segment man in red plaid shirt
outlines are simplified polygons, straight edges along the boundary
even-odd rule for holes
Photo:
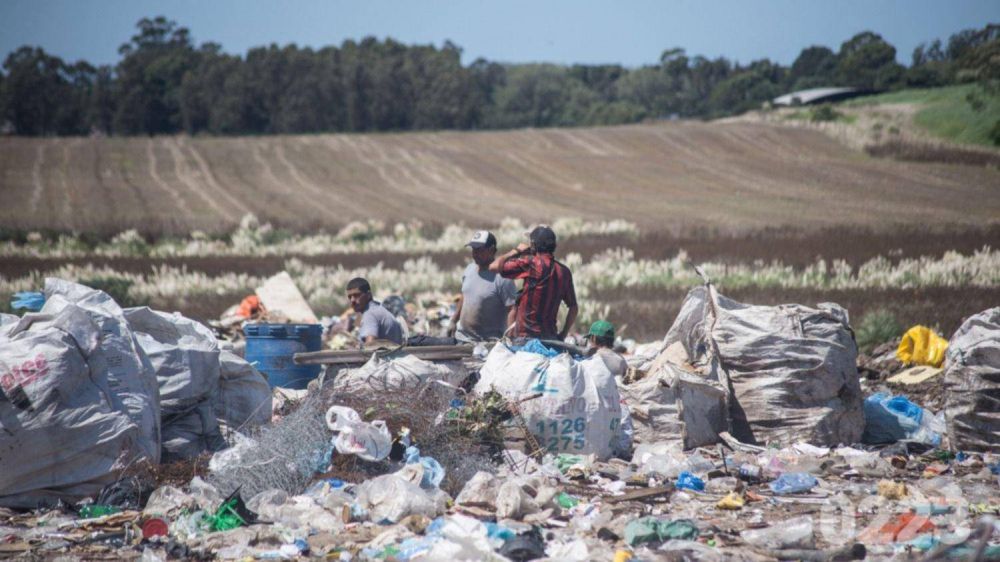
[[[530,244],[521,243],[517,248],[497,257],[488,268],[506,278],[523,280],[523,286],[516,302],[514,336],[565,340],[577,316],[578,309],[571,271],[563,264],[555,260],[556,235],[548,226],[538,226],[529,234]],[[569,310],[562,330],[557,330],[557,317],[560,303],[565,303]]]

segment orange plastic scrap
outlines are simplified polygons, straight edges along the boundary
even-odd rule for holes
[[[880,544],[885,544],[910,541],[920,535],[935,531],[935,524],[929,518],[910,513],[905,513],[899,515],[879,528],[868,528],[857,537],[860,542]]]
[[[257,314],[261,310],[261,306],[259,297],[256,294],[245,297],[241,302],[237,314],[244,318],[250,318]]]

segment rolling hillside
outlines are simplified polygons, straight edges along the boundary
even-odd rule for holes
[[[562,216],[630,219],[650,231],[706,227],[737,230],[773,226],[820,227],[839,225],[886,227],[902,224],[982,224],[1000,219],[1000,172],[989,167],[909,163],[867,157],[814,130],[744,122],[716,123],[679,122],[605,128],[429,133],[211,138],[168,137],[94,138],[0,138],[0,225],[8,229],[55,229],[110,233],[134,227],[151,234],[182,234],[194,229],[216,232],[229,231],[246,212],[293,230],[332,229],[356,219],[377,218],[392,222],[418,219],[427,223],[491,224],[508,215],[539,222]]]

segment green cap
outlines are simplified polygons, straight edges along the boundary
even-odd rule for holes
[[[614,327],[610,322],[603,320],[598,320],[591,325],[588,335],[600,337],[605,337],[614,338]]]

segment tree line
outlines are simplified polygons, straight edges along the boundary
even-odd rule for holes
[[[370,37],[318,49],[272,45],[250,49],[244,56],[226,54],[212,41],[196,46],[188,30],[163,17],[140,19],[135,35],[119,49],[120,60],[113,66],[95,66],[83,61],[69,63],[36,47],[24,46],[7,55],[0,73],[0,127],[17,135],[145,134],[252,134],[506,128],[619,124],[666,117],[711,118],[741,113],[786,92],[819,86],[847,86],[880,91],[911,87],[934,87],[980,80],[995,93],[1000,79],[1000,24],[966,30],[915,48],[909,68],[896,62],[896,49],[875,32],[861,32],[843,43],[837,52],[822,46],[806,47],[789,67],[764,59],[742,64],[720,57],[689,56],[682,48],[664,51],[657,64],[631,69],[618,65],[502,64],[481,59],[463,66],[458,45],[409,45]]]

